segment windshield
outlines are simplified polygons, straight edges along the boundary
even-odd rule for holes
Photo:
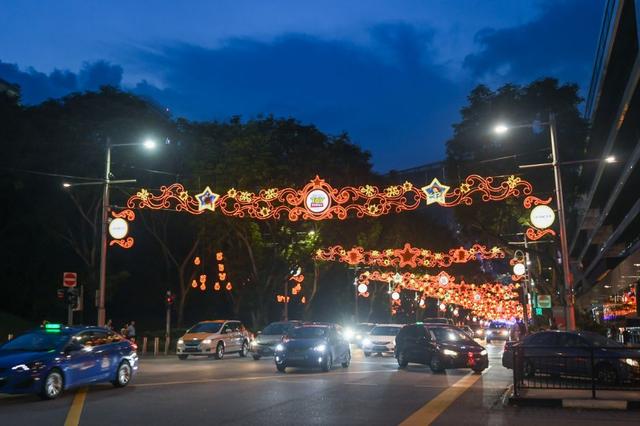
[[[267,335],[283,335],[287,333],[290,329],[294,327],[294,324],[288,323],[271,323],[263,330],[262,334]]]
[[[355,329],[358,332],[364,332],[364,333],[368,332],[374,328],[375,326],[376,325],[366,324],[360,324],[356,326]]]
[[[435,337],[435,340],[439,342],[448,342],[465,341],[470,340],[468,335],[458,330],[451,328],[443,328],[430,328],[430,330]]]
[[[2,350],[9,350],[31,352],[43,352],[53,350],[61,347],[69,340],[69,336],[66,334],[41,332],[34,332],[22,335],[8,342],[2,346]]]
[[[329,328],[323,327],[300,327],[292,330],[289,337],[296,339],[306,339],[321,338],[325,336]]]
[[[508,328],[508,325],[503,323],[497,323],[491,322],[488,328],[493,329],[497,329]]]
[[[380,326],[376,326],[378,327],[374,327],[370,333],[370,335],[375,336],[395,336],[399,333],[400,327]]]
[[[222,325],[222,323],[198,323],[190,329],[189,329],[187,333],[217,333],[220,329]]]

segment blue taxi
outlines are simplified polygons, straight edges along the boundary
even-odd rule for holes
[[[124,387],[130,382],[138,367],[137,346],[120,335],[106,328],[81,326],[67,327],[57,324],[47,324],[43,327],[23,334],[0,346],[0,393],[17,394],[35,393],[44,399],[55,399],[66,389],[101,382],[110,382],[117,387]]]

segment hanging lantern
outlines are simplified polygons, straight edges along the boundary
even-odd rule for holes
[[[200,286],[200,290],[203,291],[206,289],[206,286],[203,282]]]
[[[201,260],[199,256],[195,257],[194,261],[194,265],[199,266],[201,264]]]
[[[221,283],[217,282],[214,285],[214,289],[215,291],[219,291],[221,288],[220,284]]]
[[[193,288],[197,288],[198,286],[198,284],[196,280],[194,279],[191,284]]]
[[[203,275],[200,275],[199,280],[201,284],[207,283],[206,282],[207,277],[204,273]]]
[[[227,289],[225,290],[231,291],[232,289],[233,288],[231,283],[229,282],[228,282],[225,288]]]
[[[362,283],[360,284],[359,284],[357,288],[359,293],[361,293],[362,294],[367,292],[368,288],[368,286],[366,284]]]

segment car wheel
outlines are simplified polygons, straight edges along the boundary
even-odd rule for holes
[[[348,352],[344,361],[344,362],[341,363],[341,366],[344,368],[348,368],[350,364],[351,356],[350,352]]]
[[[485,369],[484,365],[483,367],[477,367],[471,369],[476,373],[483,373],[481,372],[485,370]]]
[[[528,360],[526,360],[523,367],[523,373],[525,377],[530,378],[535,376],[536,369],[532,362]]]
[[[327,372],[331,370],[332,364],[332,358],[330,354],[325,358],[324,364],[323,362],[322,366],[322,370],[323,372]]]
[[[53,368],[47,375],[43,383],[41,392],[40,392],[39,396],[43,399],[51,400],[56,398],[62,393],[64,386],[64,381],[62,375],[59,370]]]
[[[438,355],[436,355],[432,356],[429,366],[433,373],[439,373],[443,371],[444,367],[440,358]]]
[[[252,354],[253,359],[257,361],[258,360],[260,360],[261,356],[259,355],[254,354],[253,356]]]
[[[364,356],[367,357],[369,357],[371,354],[371,352],[364,352]]]
[[[408,363],[406,357],[403,352],[398,352],[397,360],[399,367],[399,368],[403,368],[407,367]]]
[[[124,387],[128,385],[131,379],[132,373],[132,369],[128,361],[122,361],[117,370],[115,380],[112,382],[115,387]]]
[[[224,356],[224,352],[225,352],[223,343],[221,342],[220,341],[217,345],[216,350],[214,357],[219,360],[223,358]]]
[[[188,357],[188,355],[178,355],[178,359],[181,360],[186,360]]]
[[[608,385],[615,385],[618,381],[617,373],[614,368],[610,365],[605,363],[606,364],[601,364],[596,367],[596,375],[598,383]]]
[[[286,370],[286,364],[276,364],[277,371],[280,372],[284,373]]]
[[[242,357],[246,357],[248,353],[248,345],[246,341],[244,342],[243,342],[241,350],[239,353],[239,356]]]

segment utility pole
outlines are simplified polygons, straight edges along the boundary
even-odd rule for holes
[[[357,264],[354,269],[354,299],[355,305],[354,310],[355,314],[354,321],[357,325],[359,322],[358,301],[358,278],[357,280],[358,269]]]
[[[106,267],[107,245],[108,214],[109,210],[109,192],[111,157],[111,144],[109,139],[107,139],[106,153],[105,176],[103,191],[101,217],[101,242],[99,278],[98,309],[98,326],[104,326],[106,321],[105,301],[106,295]]]

